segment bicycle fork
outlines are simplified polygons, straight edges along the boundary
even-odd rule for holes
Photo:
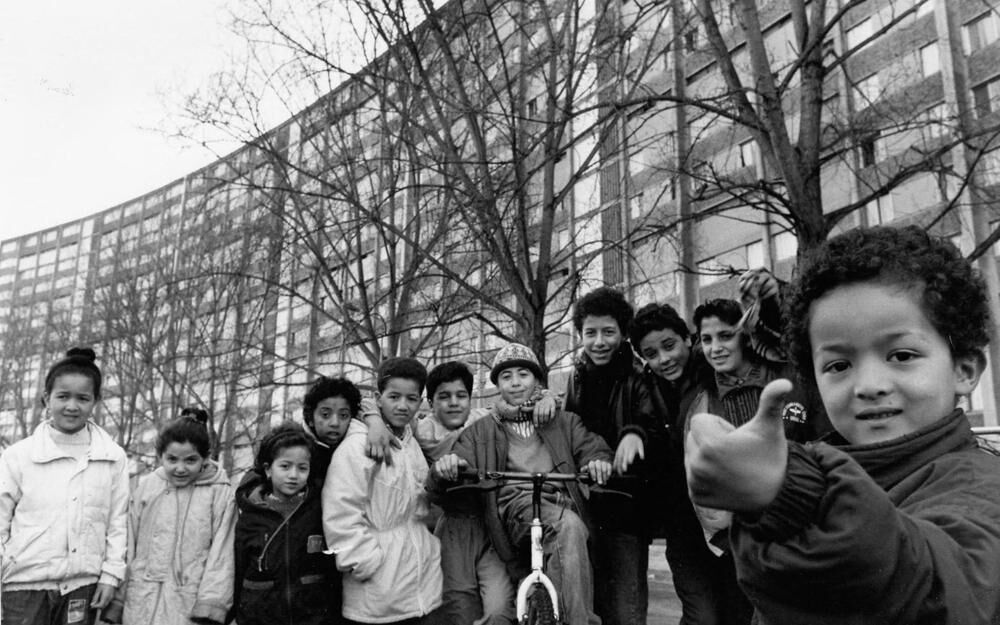
[[[543,528],[541,520],[541,493],[544,480],[544,474],[536,474],[532,476],[533,490],[532,497],[533,515],[530,530],[531,564],[531,573],[523,579],[519,585],[516,600],[516,611],[519,623],[526,622],[528,614],[527,606],[528,594],[535,584],[541,584],[546,590],[550,598],[555,620],[559,623],[559,604],[557,591],[549,577],[543,572],[544,564],[544,553],[542,544],[543,534]]]

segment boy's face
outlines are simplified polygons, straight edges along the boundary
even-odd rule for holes
[[[333,448],[338,445],[346,434],[352,416],[349,402],[343,396],[335,396],[324,399],[317,404],[313,414],[313,423],[316,435],[319,440]]]
[[[690,356],[690,346],[687,341],[670,328],[651,331],[643,337],[639,344],[639,353],[654,373],[671,382],[678,380],[683,374]]]
[[[622,332],[616,320],[609,315],[599,316],[589,315],[584,318],[580,332],[582,344],[584,351],[590,358],[594,364],[599,366],[608,364],[623,341]]]
[[[393,377],[387,381],[382,392],[374,394],[383,419],[397,436],[402,434],[405,427],[412,419],[420,407],[421,399],[421,388],[416,380],[405,378]]]
[[[501,396],[508,404],[516,406],[522,404],[531,397],[537,383],[536,379],[532,371],[528,368],[515,366],[503,370],[498,374],[497,385]]]
[[[742,331],[735,326],[729,324],[715,316],[702,319],[699,335],[704,355],[714,370],[718,372],[742,377],[750,365],[744,357],[742,341]]]
[[[957,396],[971,393],[982,369],[975,357],[953,358],[947,341],[930,323],[917,299],[919,294],[873,282],[862,282],[840,286],[819,297],[810,308],[809,338],[817,384],[832,424],[851,444],[869,444],[899,438],[941,419],[955,408]]]
[[[471,408],[471,397],[463,382],[459,379],[439,384],[430,400],[431,406],[438,421],[449,430],[454,430],[463,426],[468,419]]]

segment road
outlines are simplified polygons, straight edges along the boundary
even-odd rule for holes
[[[649,555],[649,606],[647,620],[648,625],[675,625],[679,622],[681,615],[681,604],[674,591],[671,574],[665,558],[665,549],[663,540],[657,540],[651,545]]]

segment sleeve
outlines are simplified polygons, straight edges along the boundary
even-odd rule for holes
[[[195,604],[192,610],[191,619],[196,621],[221,623],[225,622],[233,600],[233,589],[235,573],[234,539],[236,519],[235,497],[232,488],[227,484],[216,488],[213,499],[212,532],[212,540]]]
[[[382,564],[383,553],[374,532],[366,510],[370,498],[368,484],[374,463],[365,457],[359,445],[364,437],[354,437],[341,443],[334,453],[322,492],[323,527],[329,551],[335,554],[338,569],[350,572],[361,581],[371,577]]]
[[[897,508],[886,493],[851,457],[826,445],[807,446],[790,444],[787,477],[776,500],[755,520],[738,514],[732,535],[740,583],[763,614],[785,614],[785,622],[804,622],[806,615],[842,613],[846,610],[879,617],[872,622],[910,623],[915,622],[991,623],[1000,600],[1000,500],[1000,470],[994,465],[992,472],[962,470],[952,478],[928,473],[907,496],[909,502],[904,509]]]
[[[129,475],[127,458],[122,450],[120,459],[116,461],[113,471],[108,526],[106,537],[105,555],[99,582],[116,587],[120,586],[126,575],[126,557],[128,548],[129,498]]]
[[[126,562],[130,564],[134,561],[138,536],[138,532],[142,511],[142,497],[144,489],[145,479],[140,479],[139,483],[129,499],[127,518]],[[109,623],[120,623],[128,586],[128,568],[118,587],[110,605],[102,614],[102,618]]]
[[[564,415],[567,419],[570,436],[572,454],[577,467],[579,468],[594,460],[605,460],[610,462],[613,458],[613,452],[602,437],[592,432],[585,427],[581,419],[577,414],[565,411]]]
[[[22,495],[21,485],[22,475],[20,468],[17,464],[17,451],[10,448],[0,456],[0,558],[4,555],[7,544],[10,538],[10,533],[13,515]]]

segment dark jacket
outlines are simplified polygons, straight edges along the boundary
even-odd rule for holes
[[[309,486],[304,500],[286,520],[280,512],[270,507],[262,492],[265,478],[251,470],[237,490],[236,497],[239,511],[235,542],[236,554],[235,597],[236,619],[239,625],[316,625],[340,622],[341,583],[334,556],[323,553],[326,548],[323,532],[320,491]]]
[[[564,411],[555,418],[536,430],[552,457],[557,472],[574,472],[593,460],[612,460],[612,452],[604,440],[586,429],[579,416],[570,412]],[[509,444],[506,432],[498,417],[492,415],[483,418],[466,428],[456,442],[452,451],[468,462],[470,466],[482,471],[505,471]],[[509,562],[516,558],[517,552],[507,535],[500,517],[498,507],[498,494],[496,490],[484,493],[481,497],[483,515],[495,549],[502,559]],[[583,488],[576,482],[568,482],[566,487],[576,510],[592,532],[594,528]],[[434,487],[440,489],[447,485],[439,484]]]
[[[568,381],[565,400],[566,409],[579,415],[585,427],[603,438],[613,451],[626,434],[634,433],[642,439],[646,461],[637,461],[628,472],[642,481],[615,487],[628,491],[632,498],[624,498],[616,494],[595,493],[590,504],[599,529],[632,533],[647,534],[650,530],[650,519],[656,514],[650,510],[651,500],[647,481],[654,476],[650,469],[657,460],[658,433],[649,431],[655,429],[657,421],[648,387],[643,378],[641,367],[628,343],[623,343],[608,365],[596,366],[585,352],[580,356]]]
[[[776,498],[753,523],[737,515],[731,534],[740,582],[757,609],[761,624],[1000,624],[1000,459],[978,447],[966,417],[959,409],[947,417],[898,440],[869,445],[835,447],[822,443],[804,446],[791,443],[785,483]]]

